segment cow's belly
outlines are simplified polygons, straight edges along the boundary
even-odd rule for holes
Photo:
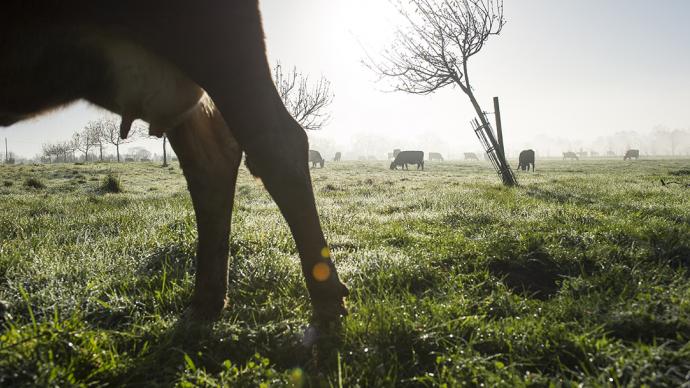
[[[105,108],[121,115],[124,135],[128,132],[132,121],[141,119],[149,123],[149,135],[161,136],[167,130],[177,127],[203,100],[205,94],[204,90],[186,76],[175,66],[140,46],[127,41],[110,38],[97,38],[97,45],[102,48],[108,67],[108,77],[112,87],[112,95],[108,98],[110,106]]]

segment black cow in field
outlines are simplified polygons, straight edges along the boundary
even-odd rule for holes
[[[530,166],[531,164],[533,172],[535,168],[535,152],[531,149],[528,150],[523,150],[519,155],[519,163],[517,169],[520,169],[524,171],[529,171]]]
[[[324,167],[325,161],[319,152],[315,150],[309,150],[309,162],[312,163],[312,167],[316,167],[318,164],[322,168]]]
[[[228,245],[235,187],[242,151],[247,155],[246,163],[253,175],[258,176],[279,207],[294,236],[316,322],[336,320],[347,312],[342,301],[349,291],[340,281],[320,225],[309,172],[307,135],[285,108],[275,87],[267,60],[258,0],[169,1],[165,0],[48,0],[42,1],[4,0],[0,14],[0,126],[7,126],[81,99],[121,115],[120,137],[126,138],[133,120],[142,119],[150,124],[149,133],[158,136],[167,135],[184,171],[196,216],[198,235],[196,277],[188,317],[201,320],[216,319],[225,305],[228,285]]]
[[[627,150],[624,156],[624,160],[626,160],[634,158],[637,160],[639,159],[639,150],[637,149],[631,149]]]
[[[341,161],[341,156],[342,158],[341,152],[336,152],[333,160],[334,162],[338,162]]]
[[[395,169],[399,166],[404,169],[408,169],[408,164],[416,164],[418,169],[424,169],[424,151],[401,151],[395,158],[393,162],[391,162],[390,167],[391,170]]]
[[[563,160],[570,159],[579,160],[579,159],[578,155],[574,152],[563,152]]]
[[[464,159],[467,160],[479,160],[476,154],[471,152],[469,153],[464,153]]]
[[[430,152],[429,155],[429,161],[444,161],[442,154],[437,152]]]

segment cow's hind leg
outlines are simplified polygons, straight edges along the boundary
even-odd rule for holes
[[[213,106],[199,106],[182,125],[168,132],[170,142],[180,161],[190,192],[196,216],[198,235],[196,279],[192,300],[188,312],[191,318],[199,320],[212,320],[217,318],[225,305],[228,280],[228,245],[235,185],[241,156],[241,149],[219,113]]]

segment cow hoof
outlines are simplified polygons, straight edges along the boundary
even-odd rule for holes
[[[221,313],[225,306],[225,301],[219,303],[192,303],[185,311],[183,315],[185,319],[186,319],[198,322],[204,322],[215,321],[220,317]]]
[[[318,321],[312,322],[304,331],[302,339],[302,346],[305,348],[310,348],[319,345],[319,343],[327,343],[331,341],[337,340],[340,336],[342,326],[340,319],[328,322]]]
[[[313,313],[312,322],[313,322],[319,325],[330,325],[334,323],[338,323],[349,314],[345,306],[344,298],[349,295],[349,289],[342,283],[338,282],[337,292],[331,292],[329,296],[326,292],[319,298],[312,298]]]
[[[309,325],[304,332],[302,339],[302,346],[306,348],[310,348],[316,345],[320,337],[320,332],[317,327],[313,325]]]

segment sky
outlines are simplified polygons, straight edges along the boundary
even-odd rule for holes
[[[548,152],[555,154],[563,150],[554,147],[596,146],[596,139],[623,131],[648,132],[660,124],[673,128],[690,128],[690,22],[690,0],[589,0],[567,1],[539,0],[504,0],[506,24],[500,36],[493,36],[481,52],[469,61],[469,71],[475,92],[484,110],[493,112],[492,97],[500,98],[506,149],[552,147]],[[388,0],[263,0],[261,4],[269,61],[295,67],[314,78],[324,76],[330,80],[335,97],[330,109],[333,118],[322,130],[309,132],[312,148],[321,149],[327,154],[340,150],[354,157],[353,151],[378,156],[393,148],[439,151],[452,156],[481,149],[469,123],[474,116],[467,97],[457,88],[448,87],[429,96],[418,96],[392,91],[392,83],[379,78],[361,63],[368,55],[376,59],[392,40],[398,18]],[[39,153],[42,143],[68,139],[72,133],[103,113],[84,103],[78,103],[53,113],[0,131],[0,136],[7,137],[12,152],[29,157]],[[158,141],[149,141],[131,145],[143,145],[160,154]]]

